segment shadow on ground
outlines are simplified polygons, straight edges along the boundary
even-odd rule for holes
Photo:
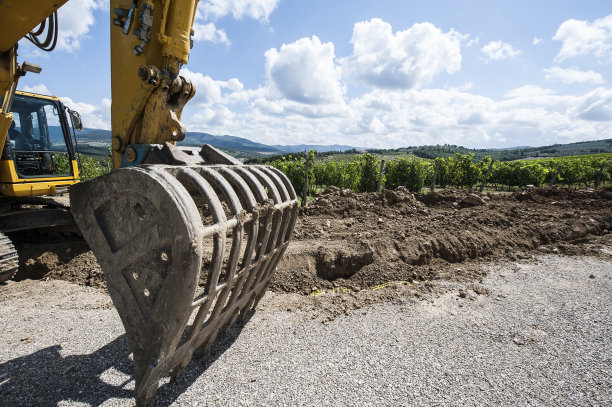
[[[93,406],[98,406],[110,399],[133,399],[133,367],[130,350],[126,335],[121,335],[111,342],[90,354],[61,356],[61,345],[56,345],[39,350],[29,355],[13,359],[0,364],[0,405],[4,405],[2,400],[10,400],[24,406],[44,406],[57,405],[63,401],[81,402]],[[183,373],[175,382],[168,383],[159,388],[149,406],[169,406],[235,342],[246,323],[250,320],[253,313],[248,313],[241,322],[237,322],[223,337],[218,338],[202,357],[195,356]]]

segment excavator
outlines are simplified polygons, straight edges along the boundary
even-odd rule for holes
[[[29,151],[19,144],[17,132],[31,136],[34,128],[41,132],[42,117],[55,120],[67,131],[69,116],[74,129],[81,127],[78,114],[66,110],[59,101],[17,91],[18,79],[27,73],[40,72],[41,67],[18,59],[18,42],[24,37],[42,50],[52,51],[57,41],[58,26],[57,11],[67,0],[2,0],[0,5],[0,147],[3,151],[0,166],[0,194],[18,199],[19,191],[30,197],[52,193],[59,188],[68,188],[71,214],[105,274],[108,291],[123,323],[133,355],[136,405],[146,406],[164,377],[176,378],[186,367],[196,352],[203,353],[218,336],[252,311],[264,294],[278,263],[290,242],[298,212],[296,194],[286,176],[275,168],[266,166],[249,166],[206,144],[201,149],[176,146],[187,134],[181,119],[183,107],[195,95],[195,86],[180,74],[181,67],[187,64],[192,47],[197,0],[110,0],[110,15],[112,172],[91,180],[78,183],[78,169],[72,144],[65,132],[55,138],[63,138],[69,164],[65,174],[50,173],[53,150],[40,145]],[[20,154],[28,151],[30,173],[20,164]],[[29,112],[21,107],[28,101],[36,106]],[[47,187],[36,189],[29,184],[46,183]]]

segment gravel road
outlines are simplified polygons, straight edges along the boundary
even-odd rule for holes
[[[151,406],[206,405],[328,405],[332,406],[429,405],[489,405],[496,406],[549,405],[612,406],[612,262],[607,259],[547,255],[534,262],[508,262],[496,264],[481,284],[438,283],[443,293],[415,300],[414,296],[353,311],[330,320],[323,310],[305,310],[296,306],[302,299],[297,295],[267,293],[259,309],[242,329],[236,327],[202,359],[193,361],[177,382],[160,388]],[[108,296],[102,291],[59,281],[25,281],[0,286],[0,339],[4,345],[0,351],[0,405],[133,406],[130,356],[123,328]]]

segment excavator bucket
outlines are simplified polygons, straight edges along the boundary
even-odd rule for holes
[[[264,294],[278,263],[289,243],[297,218],[298,207],[295,192],[285,175],[274,167],[235,165],[161,165],[157,164],[119,169],[96,179],[78,184],[71,188],[71,207],[76,220],[105,274],[108,290],[124,325],[134,359],[135,396],[137,405],[146,405],[158,387],[160,379],[168,375],[174,378],[187,366],[196,350],[204,352],[217,336],[254,308]]]

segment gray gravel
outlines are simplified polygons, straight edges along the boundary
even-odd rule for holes
[[[551,405],[612,406],[612,262],[591,257],[542,256],[539,263],[504,263],[496,265],[480,286],[465,286],[445,282],[446,294],[415,302],[413,298],[358,310],[329,321],[324,312],[306,312],[294,306],[301,297],[268,293],[258,311],[242,329],[235,327],[226,339],[214,345],[207,357],[194,361],[177,382],[160,388],[151,406],[188,405],[323,405],[338,406],[421,405],[490,405],[494,406]],[[0,351],[0,405],[116,406],[133,405],[129,351],[118,316],[104,292],[57,281],[25,281],[0,287],[0,338],[5,345]]]

